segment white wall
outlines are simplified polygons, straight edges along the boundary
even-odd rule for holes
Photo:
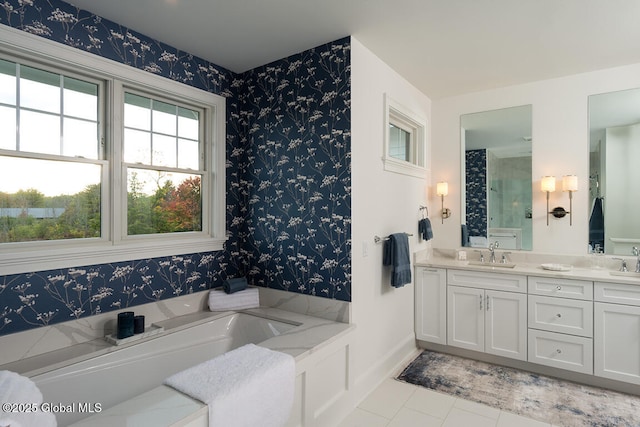
[[[554,253],[583,255],[587,253],[589,204],[588,185],[588,95],[640,87],[640,64],[627,66],[462,95],[433,101],[432,162],[433,181],[449,180],[449,195],[445,202],[452,208],[453,216],[442,225],[438,220],[434,222],[434,246],[442,248],[456,248],[460,246],[460,176],[461,172],[460,115],[464,114],[529,104],[533,104],[533,163],[532,167],[533,189],[533,251],[543,253]],[[556,175],[557,187],[561,191],[561,176],[574,173],[579,178],[579,191],[574,194],[573,209],[573,227],[569,226],[568,218],[558,220],[551,217],[550,226],[546,226],[546,195],[540,191],[540,178],[545,175]],[[561,206],[569,210],[568,194],[560,191],[551,194],[550,208]]]
[[[384,125],[384,93],[388,93],[398,103],[427,119],[427,136],[430,141],[431,103],[427,97],[407,82],[372,53],[352,36],[351,58],[352,106],[352,241],[353,248],[352,271],[352,323],[357,325],[354,355],[355,385],[362,393],[370,392],[377,383],[383,380],[392,368],[416,348],[414,332],[414,283],[397,289],[390,286],[388,268],[382,266],[382,244],[374,244],[374,235],[384,237],[395,232],[413,233],[410,242],[412,252],[427,248],[428,243],[418,241],[417,225],[421,215],[418,207],[427,203],[428,172],[423,179],[385,171],[382,164]]]

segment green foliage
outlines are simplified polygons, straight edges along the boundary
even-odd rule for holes
[[[101,237],[101,188],[99,184],[87,186],[83,191],[74,195],[47,197],[35,189],[22,190],[11,194],[0,191],[0,243]],[[201,230],[201,210],[200,177],[188,179],[176,188],[171,181],[167,181],[150,196],[143,193],[142,185],[133,172],[127,197],[128,207],[127,215],[129,235],[165,233]],[[37,217],[30,215],[32,207],[46,209],[47,214]],[[18,215],[6,213],[9,208],[22,210]]]

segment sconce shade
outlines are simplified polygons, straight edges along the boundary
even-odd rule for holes
[[[564,175],[563,178],[562,183],[563,187],[563,191],[569,191],[574,192],[578,190],[578,181],[577,176],[573,175]]]
[[[436,194],[439,196],[447,196],[448,194],[448,183],[446,182],[438,182],[436,188]]]
[[[541,191],[546,192],[554,192],[555,190],[555,176],[544,176],[541,181]]]

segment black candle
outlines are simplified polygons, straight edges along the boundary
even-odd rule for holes
[[[134,335],[134,312],[128,311],[130,312],[123,312],[118,314],[117,333],[117,338],[120,339],[126,338]]]
[[[134,317],[134,334],[139,334],[144,332],[145,330],[145,317],[142,315],[138,315]]]

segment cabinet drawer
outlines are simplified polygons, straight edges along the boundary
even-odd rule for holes
[[[593,374],[593,339],[561,334],[552,332],[529,329],[528,334],[528,361],[548,366],[565,369],[577,372],[589,374]]]
[[[528,290],[529,294],[543,295],[576,299],[589,300],[593,300],[593,283],[590,281],[556,278],[528,276]]]
[[[593,337],[593,303],[589,301],[574,300],[541,296],[529,295],[528,300],[528,324],[529,328],[541,329],[554,332],[565,333],[587,337]]]
[[[466,287],[470,287],[486,289],[508,291],[526,293],[527,289],[526,280],[526,276],[488,272],[483,272],[467,270],[447,270],[447,284]]]
[[[627,305],[640,306],[640,286],[628,284],[597,282],[595,283],[594,300],[602,302],[608,302]]]

